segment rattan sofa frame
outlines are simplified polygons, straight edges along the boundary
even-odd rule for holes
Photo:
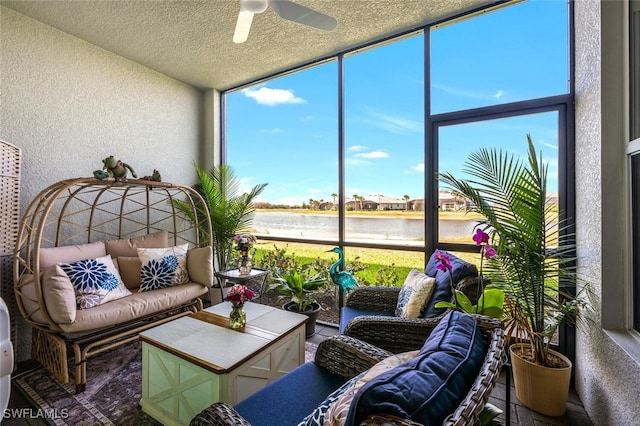
[[[74,178],[58,182],[42,190],[29,205],[21,220],[14,256],[14,286],[17,308],[24,319],[32,328],[32,357],[39,362],[62,383],[68,383],[70,375],[74,379],[77,393],[83,391],[86,384],[88,358],[138,338],[138,333],[154,326],[203,309],[202,301],[198,298],[190,302],[167,310],[92,332],[72,334],[64,333],[49,315],[43,296],[40,261],[40,251],[44,248],[90,243],[102,240],[115,240],[138,237],[166,230],[172,245],[189,243],[191,248],[202,247],[206,244],[202,234],[211,235],[211,223],[205,202],[194,189],[182,185],[138,179],[113,179]],[[173,200],[187,201],[194,214],[189,220],[173,206]],[[31,274],[35,281],[33,294],[21,285],[21,276]],[[67,357],[67,347],[73,349],[74,369],[69,373]],[[38,306],[30,311],[25,306]]]

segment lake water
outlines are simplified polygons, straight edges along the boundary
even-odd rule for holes
[[[297,214],[293,212],[270,212],[258,211],[253,221],[253,227],[256,234],[279,236],[293,238],[318,239],[338,239],[338,220],[337,216],[306,214]],[[356,217],[346,217],[345,222],[346,233],[350,241],[389,241],[420,244],[424,243],[424,221],[419,218]],[[448,219],[440,219],[439,224],[439,230],[442,240],[452,238],[471,238],[476,222],[472,220]]]

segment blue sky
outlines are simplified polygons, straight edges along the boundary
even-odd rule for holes
[[[311,199],[332,200],[331,193],[338,193],[338,63],[334,61],[227,94],[227,123],[228,163],[248,187],[263,182],[270,183],[259,200],[274,203],[298,205]],[[431,33],[431,107],[434,114],[567,93],[567,4],[560,0],[533,0],[437,29]],[[418,35],[345,57],[345,196],[380,193],[392,197],[422,198],[424,193],[424,35]],[[463,163],[471,152],[479,147],[498,147],[508,149],[522,156],[526,156],[526,133],[531,134],[538,149],[550,164],[550,191],[557,191],[557,118],[555,112],[539,115],[441,128],[440,138],[439,169],[460,176]]]

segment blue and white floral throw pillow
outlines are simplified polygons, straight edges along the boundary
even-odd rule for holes
[[[185,244],[173,247],[156,249],[142,248],[137,248],[138,256],[141,262],[140,285],[140,291],[146,291],[164,288],[185,283],[189,280],[186,263],[188,244]]]
[[[76,298],[76,302],[80,309],[88,309],[102,304],[131,294],[124,284],[110,256],[109,255],[93,259],[82,260],[70,263],[61,263],[59,265],[68,277],[74,287]]]

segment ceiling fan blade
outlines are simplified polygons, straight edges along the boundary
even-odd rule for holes
[[[333,31],[337,26],[337,20],[334,18],[306,7],[292,2],[288,0],[270,0],[269,5],[281,18],[325,31]]]
[[[240,10],[237,21],[233,38],[233,43],[242,43],[246,41],[248,37],[250,30],[253,18],[254,13],[248,11]]]

